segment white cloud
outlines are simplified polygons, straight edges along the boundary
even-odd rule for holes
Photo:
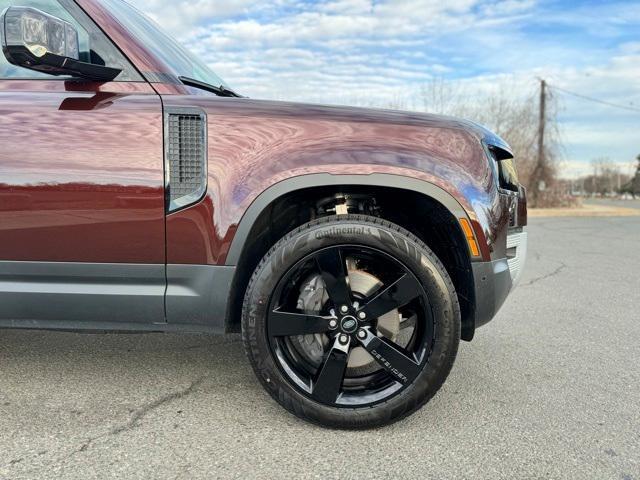
[[[162,0],[129,0],[130,3],[148,15],[176,35],[181,36],[185,30],[190,30],[203,22],[225,18],[246,12],[248,7],[256,2],[252,0],[226,0],[222,1],[200,0],[176,0],[172,1]]]

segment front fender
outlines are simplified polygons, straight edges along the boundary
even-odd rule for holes
[[[482,144],[486,133],[479,127],[460,120],[421,114],[296,104],[245,99],[168,95],[163,97],[164,106],[198,106],[206,111],[208,122],[208,191],[200,203],[167,217],[167,259],[169,263],[233,264],[238,258],[238,245],[246,230],[245,221],[253,217],[249,210],[259,197],[268,198],[292,185],[297,189],[301,178],[320,182],[317,186],[352,182],[369,185],[376,182],[386,185],[384,175],[398,176],[393,183],[401,187],[416,180],[437,187],[440,197],[443,191],[454,199],[459,210],[470,220],[484,260],[491,260],[493,244],[499,239],[499,226],[508,215],[498,197],[495,176]]]

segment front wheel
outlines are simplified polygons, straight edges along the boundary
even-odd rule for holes
[[[299,417],[325,426],[341,428],[372,428],[393,422],[417,410],[433,396],[447,377],[456,355],[460,333],[460,310],[453,284],[439,259],[422,241],[401,227],[374,217],[355,215],[324,217],[306,224],[286,235],[265,256],[256,269],[247,287],[242,314],[242,329],[244,345],[255,373],[263,385],[278,403]]]

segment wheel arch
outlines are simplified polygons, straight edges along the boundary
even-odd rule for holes
[[[232,285],[225,324],[227,331],[237,331],[245,287],[257,263],[262,256],[279,237],[271,239],[260,251],[262,255],[251,254],[257,237],[270,227],[271,214],[279,202],[296,195],[322,191],[340,191],[354,189],[366,189],[372,192],[382,189],[409,193],[417,198],[422,198],[448,214],[455,223],[453,229],[458,231],[459,237],[464,244],[464,260],[460,260],[466,272],[460,274],[456,289],[462,281],[466,283],[463,294],[463,298],[458,297],[468,306],[462,317],[462,339],[471,341],[475,328],[474,321],[475,305],[473,277],[471,271],[470,259],[462,231],[458,222],[461,218],[469,220],[468,214],[456,199],[442,187],[426,181],[399,175],[387,174],[349,175],[321,173],[302,175],[283,180],[264,190],[251,204],[244,214],[239,223],[225,260],[225,265],[237,267]],[[290,229],[297,227],[305,221],[293,222]],[[408,226],[397,222],[409,230]],[[418,232],[411,232],[421,237]]]

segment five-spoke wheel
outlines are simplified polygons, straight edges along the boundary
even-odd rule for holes
[[[253,367],[265,387],[280,404],[300,417],[325,425],[346,428],[360,428],[378,426],[396,420],[418,408],[437,391],[450,370],[459,342],[460,314],[456,293],[445,268],[427,246],[408,232],[395,225],[371,217],[347,215],[322,219],[303,226],[287,235],[267,254],[256,269],[247,289],[242,320],[243,340]]]
[[[385,400],[413,381],[428,358],[430,342],[433,334],[433,325],[427,295],[417,279],[406,266],[382,251],[359,245],[336,245],[313,252],[298,262],[282,276],[271,301],[267,327],[270,342],[282,370],[306,395],[327,405],[365,405]],[[348,369],[349,357],[357,348],[368,352],[369,369]],[[359,288],[358,275],[366,275],[373,287],[364,292],[351,289],[351,283]],[[313,350],[305,347],[314,341],[322,345],[322,357],[313,362]],[[312,306],[305,305],[302,297],[310,288],[314,289],[317,300]],[[390,313],[394,317],[379,325],[379,319]]]

